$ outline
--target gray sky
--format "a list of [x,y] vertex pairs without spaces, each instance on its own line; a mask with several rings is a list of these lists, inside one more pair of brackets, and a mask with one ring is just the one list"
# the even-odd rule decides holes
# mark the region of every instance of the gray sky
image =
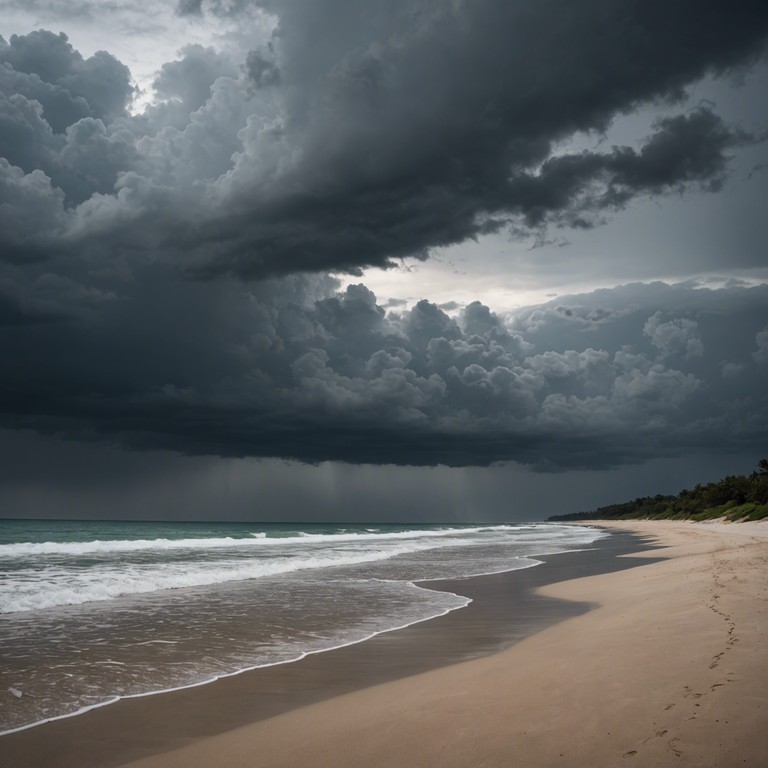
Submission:
[[4,516],[411,520],[531,519],[680,487],[750,469],[765,452],[768,421],[768,143],[768,8],[762,3],[627,2],[464,2],[297,0],[158,3],[148,14],[140,3],[0,2],[0,351],[2,358],[0,507]]

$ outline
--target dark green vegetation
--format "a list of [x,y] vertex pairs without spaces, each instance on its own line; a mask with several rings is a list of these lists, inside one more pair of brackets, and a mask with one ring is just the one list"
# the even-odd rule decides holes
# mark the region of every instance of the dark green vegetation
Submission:
[[549,521],[562,521],[586,519],[673,519],[698,521],[723,517],[730,521],[751,521],[768,518],[768,459],[762,459],[758,464],[758,469],[749,475],[728,476],[717,482],[704,485],[698,484],[691,490],[685,489],[675,496],[669,495],[660,495],[636,498],[632,501],[600,507],[591,511],[552,516]]

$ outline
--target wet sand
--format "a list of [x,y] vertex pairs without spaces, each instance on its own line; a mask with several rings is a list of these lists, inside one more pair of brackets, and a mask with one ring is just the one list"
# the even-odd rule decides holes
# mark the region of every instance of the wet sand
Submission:
[[[132,768],[303,766],[561,766],[763,766],[768,750],[768,525],[713,526],[666,522],[613,524],[618,533],[589,551],[549,557],[545,565],[509,574],[434,584],[475,598],[470,608],[354,646],[182,692],[129,701],[0,739],[4,765],[110,766],[131,763]],[[655,542],[654,548],[638,553],[637,541]]]

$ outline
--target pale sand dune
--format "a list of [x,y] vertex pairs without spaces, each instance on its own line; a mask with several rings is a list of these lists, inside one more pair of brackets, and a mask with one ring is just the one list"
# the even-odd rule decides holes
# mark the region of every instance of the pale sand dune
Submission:
[[543,589],[547,595],[599,604],[594,610],[550,627],[497,654],[348,694],[303,708],[131,764],[131,768],[305,766],[454,766],[463,768],[479,766],[747,766],[759,768],[768,764],[768,525],[702,525],[666,521],[605,524],[656,537],[668,560],[621,572],[562,582]]

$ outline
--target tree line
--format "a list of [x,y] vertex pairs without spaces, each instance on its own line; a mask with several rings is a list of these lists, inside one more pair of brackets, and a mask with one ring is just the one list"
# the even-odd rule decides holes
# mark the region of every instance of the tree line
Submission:
[[722,517],[730,521],[752,521],[768,518],[768,459],[761,459],[756,470],[748,475],[730,475],[716,482],[696,485],[693,489],[684,489],[676,495],[660,495],[641,497],[626,502],[599,507],[593,510],[548,517],[550,521],[584,520],[593,519],[671,519],[700,521]]

